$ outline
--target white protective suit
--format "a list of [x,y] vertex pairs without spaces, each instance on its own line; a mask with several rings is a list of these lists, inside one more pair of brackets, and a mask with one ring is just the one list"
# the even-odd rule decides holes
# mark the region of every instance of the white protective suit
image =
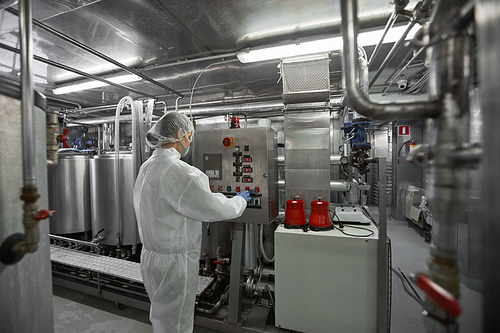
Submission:
[[174,148],[167,149],[157,148],[153,154],[141,167],[134,188],[133,199],[139,230],[140,239],[143,245],[141,256],[141,271],[146,289],[151,302],[150,317],[154,332],[193,332],[195,302],[198,280],[198,273],[202,236],[202,221],[208,222],[232,219],[240,216],[246,208],[246,200],[241,197],[226,198],[223,194],[210,192],[208,177],[198,169],[180,160],[180,153]]

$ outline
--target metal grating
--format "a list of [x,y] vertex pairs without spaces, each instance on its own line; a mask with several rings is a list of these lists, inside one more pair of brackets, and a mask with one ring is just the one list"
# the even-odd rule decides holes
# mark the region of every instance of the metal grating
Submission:
[[283,99],[285,103],[316,102],[328,101],[330,96],[329,54],[322,54],[320,55],[308,56],[285,59],[281,61],[281,72],[283,83]]

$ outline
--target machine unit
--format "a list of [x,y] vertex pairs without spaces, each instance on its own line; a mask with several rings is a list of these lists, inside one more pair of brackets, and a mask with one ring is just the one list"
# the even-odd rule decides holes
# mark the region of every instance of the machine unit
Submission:
[[193,163],[208,176],[212,192],[222,193],[229,197],[234,197],[239,191],[250,190],[251,200],[242,216],[231,221],[238,222],[265,224],[269,224],[275,219],[278,213],[277,162],[277,133],[274,129],[265,127],[195,132],[195,147]]
[[[287,229],[281,225],[275,232],[275,300],[276,326],[296,331],[312,333],[341,332],[377,332],[377,295],[377,275],[377,253],[378,231],[373,223],[365,227],[374,233],[367,237],[357,237],[345,235],[337,229],[318,232],[311,231],[305,232],[299,229]],[[368,235],[366,230],[349,229],[349,234]]]

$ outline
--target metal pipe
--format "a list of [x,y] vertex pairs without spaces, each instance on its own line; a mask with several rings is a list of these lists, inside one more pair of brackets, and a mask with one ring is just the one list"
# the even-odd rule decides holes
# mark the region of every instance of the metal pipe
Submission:
[[245,223],[245,238],[244,247],[245,251],[244,256],[244,269],[252,271],[257,268],[258,246],[258,235],[257,224],[251,223]]
[[388,314],[388,277],[389,271],[387,245],[387,215],[386,192],[386,159],[377,157],[376,161],[378,165],[378,177],[379,181],[378,185],[380,193],[378,207],[379,211],[378,228],[377,257],[377,294],[377,319],[377,332],[382,333],[387,333],[389,321]]
[[393,58],[398,50],[400,49],[404,42],[408,34],[414,26],[416,22],[416,21],[412,19],[409,23],[406,29],[403,34],[400,38],[393,46],[380,66],[377,70],[370,82],[369,85],[370,89],[372,87],[382,72]]
[[58,135],[58,111],[54,110],[49,110],[46,114],[46,136],[47,158],[47,166],[50,168],[57,166],[58,162],[58,139],[57,141]]
[[36,181],[35,159],[34,118],[33,114],[34,96],[33,69],[33,52],[32,29],[31,21],[32,17],[32,9],[31,0],[26,0],[19,3],[20,9],[19,22],[20,28],[21,50],[21,89],[22,93],[21,97],[22,119],[23,129],[22,133],[23,153],[23,165],[24,187],[36,187]]
[[[81,71],[65,65],[55,62],[51,60],[39,57],[35,55],[34,58],[36,60],[58,68],[69,71],[88,78],[102,82],[115,87],[127,90],[133,92],[142,96],[148,96],[153,98],[157,98],[153,95],[151,95],[132,88],[127,87],[127,86],[107,80],[95,75],[87,73]],[[0,47],[5,49],[16,53],[20,53],[20,50],[14,48],[0,42]]]
[[498,61],[500,54],[500,39],[498,35],[500,28],[500,2],[496,0],[478,0],[475,13],[478,51],[477,63],[478,69],[478,79],[481,83],[480,88],[481,97],[480,102],[484,125],[483,140],[484,150],[482,176],[481,184],[483,189],[482,198],[484,198],[484,210],[481,221],[477,221],[477,227],[481,229],[482,248],[481,252],[483,281],[482,286],[482,308],[483,332],[494,332],[499,330],[498,309],[500,309],[500,286],[499,282],[500,272],[500,266],[497,261],[500,256],[499,236],[500,232],[500,223],[498,223],[498,204],[500,200],[500,174],[497,169],[500,164],[500,154],[498,154],[498,144],[500,140],[500,132],[497,127],[500,122],[500,95],[498,91],[498,79],[500,75],[500,65]]
[[359,73],[357,57],[358,52],[357,39],[358,31],[357,4],[357,0],[342,0],[341,4],[343,39],[343,56],[344,72],[346,84],[346,94],[349,99],[350,105],[359,113],[365,116],[377,119],[414,118],[434,117],[440,114],[441,108],[441,103],[437,101],[401,103],[385,104],[372,102],[361,92],[358,84],[359,80]]
[[196,310],[197,311],[202,313],[211,314],[218,310],[222,304],[224,304],[227,300],[228,299],[227,295],[229,291],[228,289],[224,294],[222,294],[218,301],[215,305],[213,305],[211,309],[208,309],[208,310],[197,307]]
[[[115,195],[115,222],[117,234],[117,247],[121,247],[120,246],[121,230],[121,220],[120,197],[120,176],[119,153],[120,147],[119,132],[120,122],[119,115],[123,108],[126,101],[130,103],[132,110],[136,109],[134,108],[134,102],[132,98],[128,96],[121,98],[118,104],[116,110],[115,121],[115,125],[114,150],[115,154],[114,165],[114,173],[115,177],[114,181]],[[135,115],[133,111],[132,114]]]
[[374,59],[375,59],[379,52],[383,42],[387,33],[392,27],[396,21],[398,16],[398,15],[395,9],[386,24],[385,28],[380,40],[376,46],[373,52],[370,57],[369,61],[368,62],[368,67],[370,68],[373,64]]
[[382,93],[382,95],[384,95],[397,78],[407,69],[410,65],[422,52],[425,48],[426,47],[421,47],[407,63],[399,71],[396,75],[393,75],[391,80],[387,86]]
[[[322,35],[340,33],[341,27],[341,20],[337,18],[330,20],[324,20],[314,24],[307,23],[302,26],[298,25],[293,26],[288,29],[279,29],[267,30],[262,32],[245,35],[237,39],[236,46],[237,51],[249,47],[268,46],[275,43],[281,43],[285,40],[295,40]],[[375,13],[371,12],[360,16],[360,22],[363,29],[376,28],[386,23],[388,19],[393,11],[392,9],[385,9]]]
[[21,50],[21,99],[23,158],[23,185],[21,199],[25,202],[23,206],[23,224],[25,232],[20,238],[16,238],[19,234],[11,235],[6,241],[13,238],[14,242],[10,247],[11,259],[10,265],[22,259],[25,253],[32,253],[37,251],[40,237],[39,224],[39,217],[36,217],[38,208],[38,201],[39,196],[36,185],[36,175],[34,127],[34,117],[33,113],[34,103],[33,74],[33,52],[32,29],[31,21],[32,15],[32,5],[30,0],[21,0],[19,4],[20,8],[19,22],[20,28]]
[[[166,90],[175,95],[182,97],[185,95],[156,81],[136,70],[128,67],[113,59],[101,53],[96,50],[91,48],[64,34],[36,20],[32,20],[33,24],[54,35],[59,37],[72,44],[80,48],[85,50],[90,53],[119,67],[131,74],[137,75],[153,84]],[[11,8],[5,9],[12,14],[19,15],[19,12]]]
[[79,240],[71,238],[64,237],[55,235],[49,234],[49,238],[70,243],[78,244],[91,247],[98,247],[101,246],[97,243],[94,243],[86,241]]
[[[142,133],[141,129],[143,125],[144,114],[143,109],[143,105],[142,101],[134,101],[132,105],[132,170],[132,174],[133,180],[132,184],[135,184],[136,179],[139,172],[139,169],[142,164],[142,155],[143,151],[141,141],[141,137]],[[134,217],[133,235],[132,254],[136,254],[137,250],[138,228],[137,221]]]
[[182,65],[200,62],[218,59],[232,58],[236,58],[237,52],[232,52],[234,53],[229,53],[218,55],[211,56],[200,58],[177,61],[173,63],[164,64],[160,65],[154,65],[143,69],[144,71],[151,70],[156,70],[162,68],[172,67]]
[[332,191],[345,192],[349,191],[351,187],[349,182],[341,180],[331,180],[330,183],[330,190]]

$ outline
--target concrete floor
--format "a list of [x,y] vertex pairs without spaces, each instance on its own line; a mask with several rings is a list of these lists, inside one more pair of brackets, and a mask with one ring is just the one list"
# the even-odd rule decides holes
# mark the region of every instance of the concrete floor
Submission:
[[[55,333],[149,333],[153,331],[149,321],[147,312],[128,307],[123,309],[117,309],[115,303],[60,287],[54,286],[54,305]],[[392,241],[393,268],[399,268],[406,274],[424,272],[429,254],[429,246],[420,235],[418,227],[409,224],[405,221],[388,220],[388,234]],[[423,322],[422,307],[405,292],[398,277],[393,274],[391,332],[398,333],[415,333],[426,332]],[[481,332],[481,306],[482,302],[481,294],[461,284],[461,297],[462,313],[459,322],[461,332]],[[195,328],[195,333],[208,333],[212,331],[201,328]],[[372,214],[377,220],[376,208],[371,208]]]

